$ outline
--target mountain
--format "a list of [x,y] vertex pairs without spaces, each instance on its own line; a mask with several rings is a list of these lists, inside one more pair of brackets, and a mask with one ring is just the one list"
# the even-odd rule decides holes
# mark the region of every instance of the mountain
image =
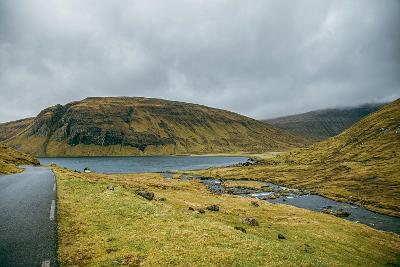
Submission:
[[138,97],[91,97],[83,100],[74,102],[64,105],[57,105],[44,110],[25,128],[15,136],[6,140],[7,144],[20,150],[37,156],[73,156],[88,155],[92,156],[111,155],[150,155],[191,153],[196,154],[234,152],[258,152],[272,150],[282,150],[305,145],[308,140],[256,120],[231,112],[199,105],[180,102]]
[[34,120],[34,118],[25,118],[27,119],[23,119],[15,121],[4,123],[0,123],[0,142],[2,142],[16,135],[21,131],[29,126]]
[[317,140],[322,140],[336,135],[348,128],[367,115],[381,108],[385,104],[366,104],[361,106],[353,107],[330,109],[325,109],[313,111],[301,114],[287,116],[265,120],[264,121],[271,124],[276,127],[287,130],[293,133]]
[[371,210],[400,217],[400,98],[375,112],[370,114],[342,133],[336,136],[304,148],[295,149],[274,157],[266,158],[254,166],[242,167],[235,167],[206,170],[196,173],[209,177],[258,179],[297,188],[305,189],[317,194],[344,202],[351,202]]
[[30,156],[24,153],[19,152],[4,145],[0,144],[0,174],[15,173],[20,171],[21,170],[16,167],[19,165],[38,165],[39,163],[37,160]]
[[[341,162],[352,161],[363,162],[371,160],[381,160],[385,161],[388,168],[388,160],[394,160],[399,163],[400,157],[400,99],[386,105],[378,111],[367,116],[342,133],[334,137],[316,144],[307,148],[302,149],[293,154],[302,162],[311,162],[315,161],[324,162]],[[397,166],[400,168],[400,164]]]
[[400,182],[399,178],[400,168],[400,98],[364,118],[341,134],[306,148],[296,150],[287,155],[290,162],[301,165],[312,166],[314,186],[321,187],[320,191],[332,197],[351,201],[371,209],[400,217]]

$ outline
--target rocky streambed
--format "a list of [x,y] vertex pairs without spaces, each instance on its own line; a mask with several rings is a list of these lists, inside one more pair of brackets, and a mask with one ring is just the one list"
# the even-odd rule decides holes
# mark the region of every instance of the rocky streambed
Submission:
[[[228,194],[261,199],[276,204],[285,204],[333,215],[353,222],[365,224],[371,227],[379,230],[388,231],[400,234],[400,218],[377,213],[368,210],[353,204],[337,201],[314,194],[306,190],[289,188],[271,183],[253,180],[240,180],[218,179],[196,176],[181,175],[178,179],[185,180],[196,179],[206,186],[213,194]],[[162,173],[165,179],[172,179],[172,173]]]

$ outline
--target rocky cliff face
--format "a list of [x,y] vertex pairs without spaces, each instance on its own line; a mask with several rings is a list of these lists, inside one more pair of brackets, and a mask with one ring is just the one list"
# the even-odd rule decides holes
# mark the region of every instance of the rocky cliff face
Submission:
[[55,156],[76,155],[136,155],[198,153],[243,152],[258,152],[268,150],[281,150],[302,145],[308,142],[307,138],[302,138],[253,119],[230,112],[194,104],[146,98],[110,97],[106,98],[91,98],[63,105],[58,105],[45,109],[35,118],[33,122],[14,137],[7,140],[7,143],[21,150],[37,155]]
[[306,113],[282,117],[274,119],[264,120],[268,123],[279,128],[287,130],[293,133],[317,140],[322,140],[337,135],[353,125],[358,121],[369,114],[378,110],[384,104],[369,104],[361,106],[338,109],[327,109],[314,111]]

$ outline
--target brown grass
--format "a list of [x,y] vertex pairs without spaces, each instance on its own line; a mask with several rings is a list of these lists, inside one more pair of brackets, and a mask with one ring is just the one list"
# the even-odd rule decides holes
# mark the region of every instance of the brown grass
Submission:
[[40,163],[37,160],[30,156],[26,154],[19,152],[4,145],[0,144],[0,174],[4,174],[15,173],[22,171],[23,170],[17,167],[19,165],[30,165],[34,164],[35,165]]

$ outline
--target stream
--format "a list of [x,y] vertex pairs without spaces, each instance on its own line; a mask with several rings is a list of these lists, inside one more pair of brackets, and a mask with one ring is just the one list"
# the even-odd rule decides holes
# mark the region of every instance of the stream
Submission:
[[[224,184],[230,181],[235,182],[239,181],[243,182],[243,180],[215,179],[196,176],[189,176],[183,175],[178,179],[185,180],[194,179],[198,180],[208,188],[213,194],[229,194],[255,198],[267,201],[276,204],[284,204],[319,212],[328,213],[353,222],[364,224],[376,229],[400,234],[400,218],[377,213],[368,210],[353,204],[337,201],[297,189],[291,189],[271,183],[253,180],[246,180],[244,181],[255,182],[262,184],[261,188],[257,188],[244,186],[228,187]],[[163,172],[164,179],[172,179],[173,173]]]

